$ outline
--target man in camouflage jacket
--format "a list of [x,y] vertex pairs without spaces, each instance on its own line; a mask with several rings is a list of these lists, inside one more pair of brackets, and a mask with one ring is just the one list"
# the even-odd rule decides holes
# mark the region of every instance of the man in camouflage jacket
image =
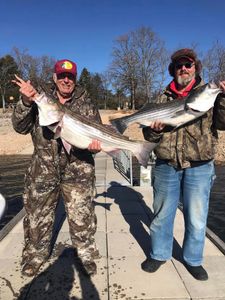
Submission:
[[[174,130],[170,127],[158,121],[153,122],[150,126],[143,129],[143,133],[146,140],[153,142],[161,141],[155,149],[156,158],[157,157],[152,179],[154,198],[153,208],[154,210],[154,218],[150,226],[151,244],[150,257],[145,260],[142,264],[142,269],[147,272],[154,272],[172,256],[173,238],[173,228],[176,211],[179,200],[182,200],[185,225],[185,233],[182,247],[184,263],[188,271],[198,280],[207,280],[208,276],[207,271],[201,266],[203,254],[210,190],[213,183],[214,175],[214,165],[213,161],[217,136],[217,129],[225,130],[225,94],[221,93],[218,96],[214,107],[201,117],[182,126]],[[166,102],[185,97],[193,90],[199,87],[203,83],[199,75],[201,70],[201,63],[192,49],[185,49],[177,50],[171,57],[171,62],[169,66],[169,73],[174,78],[159,98],[157,102]],[[225,81],[220,82],[221,90],[225,91]]]
[[[31,163],[25,176],[24,205],[26,212],[24,223],[25,244],[22,256],[22,274],[33,277],[49,256],[56,206],[61,195],[63,197],[73,246],[81,260],[85,271],[89,274],[96,274],[96,265],[93,259],[98,257],[98,251],[95,244],[94,235],[96,231],[96,216],[94,210],[93,200],[95,189],[95,175],[93,154],[101,150],[99,142],[95,140],[89,145],[88,149],[82,150],[73,146],[69,155],[65,150],[61,140],[59,139],[54,139],[54,134],[46,127],[41,127],[39,124],[38,110],[34,98],[37,92],[29,81],[26,82],[18,78],[14,81],[20,88],[21,98],[17,104],[13,113],[12,119],[13,127],[18,133],[25,134],[31,133],[34,148],[34,152],[32,156]],[[101,118],[97,109],[88,96],[86,91],[76,84],[77,68],[74,62],[67,60],[60,60],[55,65],[55,71],[53,78],[55,85],[54,97],[72,111],[78,112],[82,115],[96,122],[101,122]]]

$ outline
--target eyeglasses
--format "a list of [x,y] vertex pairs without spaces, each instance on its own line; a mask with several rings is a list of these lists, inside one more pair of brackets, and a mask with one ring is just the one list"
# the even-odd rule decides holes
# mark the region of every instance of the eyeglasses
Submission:
[[75,80],[76,78],[73,74],[65,72],[66,73],[63,73],[57,74],[57,78],[58,80],[63,79],[67,78],[66,77],[70,80],[76,81]]
[[196,64],[189,62],[185,62],[187,63],[179,63],[175,65],[176,70],[177,69],[181,69],[184,65],[186,69],[189,69],[194,65]]

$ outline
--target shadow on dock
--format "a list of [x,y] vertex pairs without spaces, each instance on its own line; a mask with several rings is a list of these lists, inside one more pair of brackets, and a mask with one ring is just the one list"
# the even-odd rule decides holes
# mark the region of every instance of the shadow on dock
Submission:
[[[95,286],[92,281],[90,276],[84,274],[83,267],[81,261],[77,256],[75,259],[75,250],[72,248],[65,248],[57,260],[56,260],[46,269],[33,279],[31,283],[28,284],[21,288],[18,296],[17,300],[25,300],[53,299],[57,300],[66,299],[76,300],[80,299],[89,299],[100,300],[99,294]],[[79,289],[81,294],[81,298],[70,296],[71,291],[75,288]]]

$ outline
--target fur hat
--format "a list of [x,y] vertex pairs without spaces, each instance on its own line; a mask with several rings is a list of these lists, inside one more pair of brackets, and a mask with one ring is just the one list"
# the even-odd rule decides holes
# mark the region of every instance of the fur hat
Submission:
[[185,58],[189,60],[190,61],[195,63],[196,70],[196,74],[199,75],[202,69],[202,65],[200,61],[201,60],[198,60],[196,53],[195,54],[194,50],[188,48],[185,48],[178,50],[171,55],[171,64],[170,62],[168,69],[169,73],[173,78],[175,75],[174,71],[175,69],[175,63],[179,61],[181,58]]

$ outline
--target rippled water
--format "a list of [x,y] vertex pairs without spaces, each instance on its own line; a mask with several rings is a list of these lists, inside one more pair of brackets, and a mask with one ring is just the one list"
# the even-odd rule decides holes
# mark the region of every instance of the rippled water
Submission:
[[[22,201],[22,196],[24,181],[24,174],[27,167],[30,161],[30,155],[10,155],[8,156],[0,156],[0,191],[5,197],[7,201],[8,205],[7,212],[4,217],[0,222],[0,230],[21,210],[23,206]],[[216,171],[217,177],[213,186],[210,199],[208,222],[208,227],[225,243],[225,166],[216,166]]]
[[28,165],[30,161],[30,155],[7,155],[9,156],[3,155],[5,156],[0,156],[0,191],[6,199],[7,203],[7,208],[6,213],[4,217],[0,222],[0,230],[22,209],[23,205],[22,200],[22,196],[24,184],[24,175]]
[[211,194],[209,208],[208,222],[208,226],[224,243],[225,241],[225,166],[216,166],[216,176],[217,176],[212,189]]

